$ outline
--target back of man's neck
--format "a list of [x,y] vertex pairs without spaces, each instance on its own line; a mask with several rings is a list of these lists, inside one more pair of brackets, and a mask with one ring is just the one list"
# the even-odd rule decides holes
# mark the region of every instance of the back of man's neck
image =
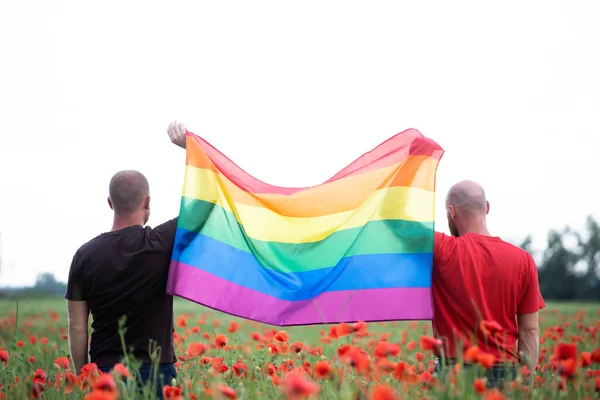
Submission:
[[111,231],[116,231],[134,226],[143,226],[143,224],[138,218],[132,217],[121,217],[115,216],[112,227]]
[[470,233],[479,235],[484,236],[492,236],[489,232],[487,228],[485,226],[483,227],[473,227],[465,229],[463,230],[465,231],[459,232],[460,236],[464,236],[465,234]]
[[471,221],[467,221],[470,223],[465,224],[464,228],[459,231],[460,236],[470,233],[479,235],[484,236],[493,236],[489,232],[485,220],[474,219]]

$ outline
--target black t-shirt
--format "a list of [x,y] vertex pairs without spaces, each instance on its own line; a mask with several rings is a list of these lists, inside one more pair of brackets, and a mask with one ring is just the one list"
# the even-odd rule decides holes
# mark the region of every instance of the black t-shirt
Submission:
[[115,231],[103,233],[80,247],[74,256],[70,270],[65,299],[76,301],[87,301],[93,318],[90,351],[91,362],[101,366],[111,366],[121,361],[123,356],[122,346],[118,330],[118,321],[122,316],[126,316],[126,324],[125,343],[128,350],[133,347],[133,353],[136,359],[142,362],[151,362],[149,351],[151,341],[161,348],[160,363],[171,363],[176,361],[173,343],[173,297],[165,294],[171,255],[177,224],[177,217],[153,229],[149,227],[133,226]]

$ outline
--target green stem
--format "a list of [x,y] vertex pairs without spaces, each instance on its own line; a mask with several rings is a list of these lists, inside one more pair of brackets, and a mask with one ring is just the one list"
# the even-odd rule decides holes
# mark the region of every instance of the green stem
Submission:
[[15,347],[16,345],[18,335],[18,331],[19,315],[19,298],[17,295],[16,303],[16,307],[15,326],[15,333],[14,335]]

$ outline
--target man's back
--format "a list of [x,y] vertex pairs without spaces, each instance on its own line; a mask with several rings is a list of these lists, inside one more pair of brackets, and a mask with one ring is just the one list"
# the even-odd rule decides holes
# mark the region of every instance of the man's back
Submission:
[[[454,337],[464,338],[476,335],[477,341],[471,343],[496,356],[498,362],[507,361],[518,361],[516,343],[518,332],[516,314],[535,313],[545,305],[539,291],[537,269],[534,261],[528,253],[496,237],[467,233],[459,237],[449,236],[436,232],[435,241],[432,287],[434,302],[434,316],[433,325],[436,335],[447,338],[448,344],[445,355],[450,358],[457,358],[455,347],[460,351],[464,350]],[[501,337],[486,336],[479,326],[481,320],[497,322],[502,328]]]
[[119,362],[123,356],[121,343],[118,331],[118,321],[122,316],[126,316],[126,343],[128,348],[133,347],[136,359],[143,362],[151,362],[148,350],[151,341],[155,341],[157,346],[161,346],[161,363],[171,363],[176,361],[173,348],[173,303],[172,296],[166,296],[166,285],[169,265],[177,221],[174,219],[152,229],[138,225],[102,234],[83,245],[74,256],[69,279],[66,297],[69,300],[86,300],[93,317],[93,331],[90,349],[91,361],[101,366],[109,366]]

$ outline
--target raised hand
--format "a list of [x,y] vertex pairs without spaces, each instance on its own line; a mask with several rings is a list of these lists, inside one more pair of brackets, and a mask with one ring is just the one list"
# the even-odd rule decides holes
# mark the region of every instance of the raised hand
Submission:
[[186,148],[186,129],[184,124],[174,121],[168,126],[167,132],[172,143],[184,149]]

